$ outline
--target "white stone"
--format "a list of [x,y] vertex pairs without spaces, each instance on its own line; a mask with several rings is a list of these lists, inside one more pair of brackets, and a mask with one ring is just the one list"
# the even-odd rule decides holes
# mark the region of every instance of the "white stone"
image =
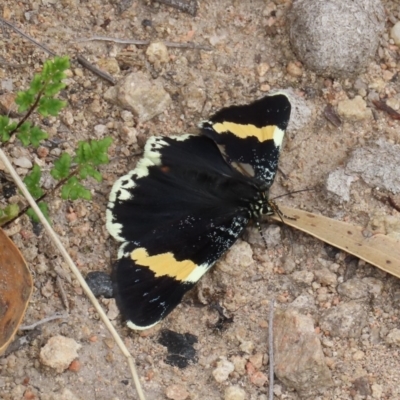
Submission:
[[228,361],[225,357],[221,357],[220,361],[217,362],[217,366],[213,371],[212,373],[215,379],[218,383],[221,383],[227,380],[229,376],[234,370],[234,364]]
[[396,45],[400,46],[400,21],[399,21],[392,27],[390,31],[390,35]]

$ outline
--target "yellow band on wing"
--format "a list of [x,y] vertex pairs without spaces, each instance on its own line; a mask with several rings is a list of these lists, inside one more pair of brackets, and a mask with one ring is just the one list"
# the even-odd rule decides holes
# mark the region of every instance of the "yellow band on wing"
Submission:
[[145,248],[138,248],[131,252],[131,258],[137,265],[147,267],[155,274],[155,277],[160,277],[166,275],[174,278],[179,281],[185,281],[190,274],[197,268],[196,264],[189,260],[177,261],[171,252],[150,256]]
[[281,136],[283,132],[276,125],[271,125],[259,128],[254,125],[250,124],[243,125],[226,121],[221,123],[216,123],[212,125],[213,129],[218,133],[230,132],[236,136],[244,139],[248,137],[253,136],[257,138],[261,142],[273,139],[276,143],[277,139],[280,142],[275,145],[280,145],[282,140]]

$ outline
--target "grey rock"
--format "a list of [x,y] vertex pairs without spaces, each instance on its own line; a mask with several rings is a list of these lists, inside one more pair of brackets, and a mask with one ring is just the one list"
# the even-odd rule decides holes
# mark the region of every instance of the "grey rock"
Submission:
[[308,398],[323,389],[332,385],[332,379],[330,371],[326,364],[320,341],[314,329],[314,324],[311,317],[302,315],[292,309],[285,311],[277,311],[274,320],[274,340],[275,362],[275,372],[278,378],[286,385],[298,391],[300,395]]
[[150,120],[164,111],[171,104],[171,99],[169,95],[164,89],[160,80],[150,80],[143,72],[136,72],[128,75],[115,86],[108,89],[104,95],[105,100],[118,105],[132,112],[138,117],[139,121],[144,122]]
[[316,316],[318,311],[316,306],[315,304],[315,300],[313,296],[308,294],[303,294],[297,297],[296,297],[294,301],[290,304],[290,308],[295,309],[300,313],[306,315],[308,314],[314,317]]
[[359,174],[364,181],[371,187],[383,188],[395,194],[400,193],[400,168],[397,167],[400,165],[400,145],[393,144],[388,142],[383,139],[379,139],[375,144],[357,149],[353,152],[349,161],[346,166],[345,170],[347,174]]
[[348,297],[350,299],[359,299],[368,297],[368,284],[360,279],[356,278],[352,278],[340,284],[337,288],[337,290],[340,295]]
[[362,330],[367,324],[367,313],[363,306],[355,301],[353,300],[346,303],[342,303],[325,311],[322,315],[320,321],[320,326],[323,331],[328,331],[332,337],[351,338],[358,338],[361,336]]
[[336,285],[337,281],[337,277],[335,273],[331,272],[328,268],[322,268],[314,271],[314,273],[316,281],[323,285],[328,286],[332,286]]
[[323,1],[307,0],[296,0],[293,4],[289,17],[289,26],[290,40],[293,48],[299,59],[309,68],[321,75],[335,77],[356,74],[367,67],[369,61],[375,54],[379,44],[380,37],[384,30],[385,12],[380,0],[355,0],[350,2],[346,0],[327,0]]
[[348,202],[350,199],[350,189],[352,182],[356,180],[355,177],[345,173],[344,169],[339,168],[329,174],[326,183],[326,189],[329,194],[334,198],[332,199],[339,201],[339,203],[344,202]]

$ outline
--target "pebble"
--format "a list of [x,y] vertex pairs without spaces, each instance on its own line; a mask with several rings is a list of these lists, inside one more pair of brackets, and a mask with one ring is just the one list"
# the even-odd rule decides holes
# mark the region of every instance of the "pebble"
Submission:
[[134,113],[138,118],[140,122],[148,121],[165,111],[171,103],[171,98],[168,93],[164,90],[161,80],[150,80],[147,75],[141,72],[135,72],[128,75],[119,81],[116,86],[109,88],[104,95],[105,100],[118,105]]
[[268,72],[270,68],[269,64],[264,62],[265,63],[262,63],[258,64],[256,68],[257,68],[257,72],[260,77],[262,77]]
[[74,340],[70,338],[64,336],[58,335],[50,338],[44,347],[43,346],[40,352],[40,361],[45,365],[50,367],[54,369],[59,373],[60,373],[67,369],[73,360],[77,358],[78,356],[77,350],[81,349],[81,345]]
[[88,273],[85,279],[88,285],[93,293],[95,297],[104,296],[105,298],[109,298],[113,297],[113,292],[112,281],[110,275],[102,271],[93,271]]
[[12,112],[16,112],[17,110],[17,104],[16,106],[15,101],[16,95],[13,93],[4,93],[0,95],[0,112],[3,114],[7,115],[11,113]]
[[19,167],[23,168],[28,169],[32,168],[33,164],[32,163],[27,157],[20,157],[16,159],[14,159],[14,164]]
[[395,22],[397,23],[391,28],[390,32],[390,36],[393,40],[396,45],[400,46],[400,20],[399,22]]
[[360,338],[362,330],[367,324],[367,313],[362,305],[353,300],[345,303],[342,303],[323,312],[320,321],[320,326],[322,330],[328,332],[332,337],[349,338]]
[[95,125],[94,128],[95,135],[99,138],[103,137],[108,131],[108,130],[106,126],[102,124],[97,124],[99,125]]
[[339,101],[337,109],[338,114],[344,119],[356,121],[361,121],[367,119],[372,119],[372,113],[371,109],[367,107],[367,103],[365,101],[361,96],[357,95],[352,99],[347,99]]
[[207,99],[206,91],[207,92],[205,84],[202,78],[197,76],[193,78],[190,82],[181,89],[182,96],[185,100],[184,103],[185,107],[190,114],[197,113],[201,113],[204,107],[205,103]]
[[368,296],[368,286],[365,282],[360,279],[356,278],[352,278],[338,285],[337,290],[340,295],[345,296],[351,299],[359,299],[364,298]]
[[148,57],[149,62],[156,65],[156,66],[162,63],[166,63],[169,61],[169,57],[168,50],[165,44],[161,42],[152,42],[148,47],[146,51],[147,59]]
[[337,278],[336,274],[332,272],[327,268],[322,268],[314,271],[315,278],[320,284],[328,286],[333,286],[337,284]]
[[400,329],[396,328],[394,328],[388,333],[385,339],[386,343],[395,345],[400,346]]
[[313,296],[308,294],[305,294],[298,296],[290,305],[291,308],[297,309],[297,311],[303,314],[309,314],[312,316],[316,316],[317,314],[317,308],[315,302],[315,300]]
[[165,394],[168,399],[175,400],[185,400],[189,397],[189,393],[185,388],[184,386],[177,384],[172,384],[165,389]]
[[233,363],[235,372],[236,372],[241,375],[244,375],[246,371],[245,366],[246,368],[246,362],[247,362],[246,358],[239,356],[234,356],[232,357],[231,358],[231,362]]
[[294,62],[289,62],[286,69],[289,75],[290,75],[294,77],[301,77],[303,74],[303,69],[300,67]]
[[120,72],[120,68],[116,59],[114,58],[102,58],[98,60],[97,64],[99,68],[111,74],[117,74]]
[[256,369],[261,369],[263,361],[263,354],[261,353],[257,353],[250,357],[249,356],[249,360]]
[[288,386],[303,394],[307,393],[307,398],[315,398],[311,395],[322,389],[332,385],[332,380],[331,373],[325,362],[325,359],[320,341],[314,329],[314,323],[311,317],[303,315],[292,309],[284,311],[277,310],[274,321],[275,372],[279,380]]
[[373,384],[371,385],[372,393],[372,397],[375,399],[381,399],[383,394],[383,389],[381,385],[377,384]]
[[130,145],[137,143],[137,139],[138,133],[135,127],[129,127],[125,125],[122,125],[120,129],[120,136],[124,143],[129,146]]
[[254,262],[253,257],[253,252],[250,245],[246,241],[238,240],[235,245],[230,248],[223,259],[217,265],[218,270],[220,270],[231,275],[236,276],[242,274],[244,269],[250,266]]
[[229,387],[225,389],[224,396],[224,400],[245,400],[246,398],[246,392],[241,388],[237,386],[229,386]]
[[215,380],[219,383],[221,383],[227,380],[231,372],[232,373],[233,372],[235,368],[233,363],[229,361],[224,357],[220,357],[220,361],[217,362],[217,367],[213,370],[212,374],[213,374]]
[[314,273],[310,271],[302,270],[300,271],[295,271],[292,275],[293,280],[299,283],[301,283],[309,285],[313,282],[314,278]]

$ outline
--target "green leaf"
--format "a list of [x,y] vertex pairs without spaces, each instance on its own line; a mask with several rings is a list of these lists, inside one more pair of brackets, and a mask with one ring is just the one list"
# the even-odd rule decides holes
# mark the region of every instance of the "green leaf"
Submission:
[[30,141],[34,147],[38,147],[39,146],[41,141],[48,138],[49,137],[48,133],[47,133],[43,131],[39,128],[35,126],[30,130]]
[[49,83],[46,87],[44,93],[47,96],[53,96],[60,92],[62,89],[66,87],[66,84],[61,82],[55,82],[53,83]]
[[8,204],[4,209],[0,209],[0,226],[4,225],[4,224],[17,216],[18,216],[19,210],[19,206],[16,204]]
[[58,56],[54,58],[53,62],[55,67],[57,71],[64,71],[71,67],[70,66],[69,58],[68,56],[58,57]]
[[31,141],[30,142],[31,134],[31,123],[27,121],[26,121],[18,128],[18,132],[16,135],[17,137],[25,147],[29,145]]
[[43,89],[44,83],[42,80],[42,79],[41,75],[37,74],[36,73],[30,85],[30,89],[29,92],[33,95],[35,96],[36,95]]
[[96,181],[101,182],[102,180],[102,176],[100,172],[99,172],[90,165],[86,164],[79,168],[79,176],[81,179],[85,179],[89,176],[94,178]]
[[[49,222],[51,222],[50,219],[48,207],[47,203],[43,202],[39,202],[38,205],[39,208],[45,217]],[[39,218],[32,208],[29,208],[26,213],[32,220],[32,221],[37,223],[41,221],[40,220]]]
[[92,151],[89,142],[80,141],[79,143],[78,141],[78,148],[76,151],[76,156],[74,160],[74,162],[78,163],[79,164],[84,164],[91,161],[92,157]]
[[71,156],[67,153],[63,153],[59,159],[54,162],[54,166],[51,170],[50,173],[53,177],[54,179],[59,180],[64,179],[69,176],[72,161]]
[[76,177],[71,177],[62,188],[61,193],[61,197],[65,200],[76,200],[80,198],[83,199],[87,200],[91,200],[92,196],[91,197],[91,192],[82,185]]
[[6,116],[1,116],[0,114],[0,140],[3,142],[5,142],[9,140],[10,139],[9,130],[9,118]]
[[21,112],[20,113],[25,111],[32,106],[35,101],[35,94],[29,90],[25,91],[22,91],[17,93],[17,98],[16,96],[15,102],[19,107],[18,112]]
[[49,97],[42,97],[39,102],[39,105],[37,110],[39,114],[40,114],[45,117],[49,115],[56,116],[57,116],[62,108],[66,106],[67,103],[58,99],[54,99]]
[[35,164],[33,167],[31,172],[25,176],[24,181],[24,182],[30,193],[34,198],[38,198],[42,196],[43,195],[43,191],[39,185],[41,176],[41,171],[39,166]]

